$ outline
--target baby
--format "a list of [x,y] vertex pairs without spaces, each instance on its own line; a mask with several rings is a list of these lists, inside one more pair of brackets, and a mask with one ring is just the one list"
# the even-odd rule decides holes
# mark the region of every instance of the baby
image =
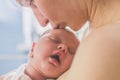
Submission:
[[33,43],[32,46],[31,50],[29,54],[30,59],[28,63],[24,64],[14,71],[11,72],[2,76],[1,76],[0,80],[40,80],[55,79],[59,77],[59,76],[70,68],[72,61],[76,51],[79,44],[79,41],[75,35],[71,32],[67,30],[63,29],[56,29],[54,30],[50,30],[46,31],[36,43]]

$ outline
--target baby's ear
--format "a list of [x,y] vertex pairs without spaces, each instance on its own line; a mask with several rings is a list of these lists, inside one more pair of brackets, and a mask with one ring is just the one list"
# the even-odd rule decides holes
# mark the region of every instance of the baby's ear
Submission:
[[37,43],[34,42],[32,43],[31,52],[33,52],[35,44]]
[[34,48],[36,43],[32,43],[32,44],[29,56],[32,57],[33,57],[34,53],[33,54]]

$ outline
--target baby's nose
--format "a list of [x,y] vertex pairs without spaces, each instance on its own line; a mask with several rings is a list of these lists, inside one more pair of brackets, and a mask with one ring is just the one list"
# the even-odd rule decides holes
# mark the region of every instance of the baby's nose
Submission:
[[67,53],[67,46],[65,44],[62,44],[58,45],[57,49],[60,49],[62,52]]

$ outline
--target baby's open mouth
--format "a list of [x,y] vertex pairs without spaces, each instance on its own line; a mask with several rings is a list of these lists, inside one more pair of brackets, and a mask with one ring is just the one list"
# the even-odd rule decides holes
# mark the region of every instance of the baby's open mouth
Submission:
[[49,58],[50,62],[54,65],[57,66],[61,64],[60,56],[56,54],[55,54],[49,57],[51,58]]
[[51,58],[54,59],[59,63],[60,63],[60,60],[59,55],[55,55],[57,54],[53,55],[52,54]]

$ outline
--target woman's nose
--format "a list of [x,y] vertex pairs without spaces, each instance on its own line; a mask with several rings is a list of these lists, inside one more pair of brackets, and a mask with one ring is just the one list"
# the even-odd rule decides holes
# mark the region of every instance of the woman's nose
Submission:
[[20,5],[26,7],[30,7],[31,1],[32,0],[16,0]]
[[58,50],[59,48],[62,52],[67,53],[67,46],[64,44],[59,44],[57,47]]

